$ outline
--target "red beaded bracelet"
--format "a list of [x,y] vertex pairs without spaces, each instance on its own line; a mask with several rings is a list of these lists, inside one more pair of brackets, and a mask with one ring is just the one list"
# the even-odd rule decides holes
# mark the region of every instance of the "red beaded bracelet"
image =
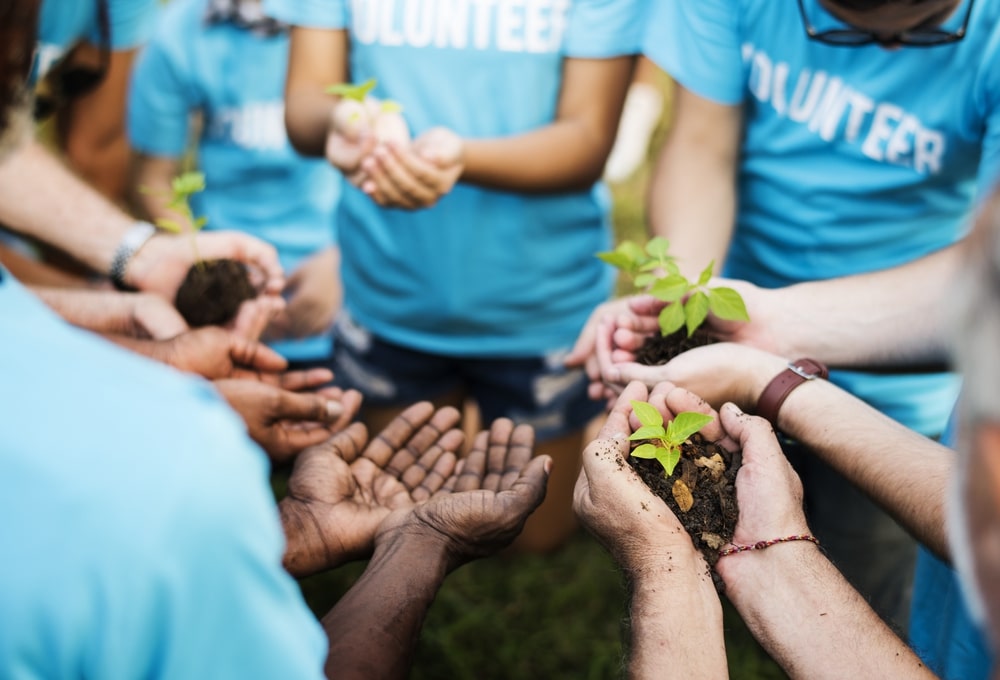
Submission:
[[718,554],[720,558],[733,554],[753,550],[761,550],[779,543],[803,540],[812,542],[818,546],[819,542],[817,538],[808,534],[802,534],[767,540],[758,542],[754,544],[744,545],[734,544],[727,548],[720,550]]

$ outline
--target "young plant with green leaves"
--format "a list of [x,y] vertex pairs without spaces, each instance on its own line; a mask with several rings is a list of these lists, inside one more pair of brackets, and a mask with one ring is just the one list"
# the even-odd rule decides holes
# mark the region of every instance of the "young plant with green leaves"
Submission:
[[633,400],[630,403],[641,424],[640,428],[629,437],[629,441],[645,441],[631,451],[630,455],[638,458],[655,459],[664,467],[666,477],[671,476],[681,457],[681,445],[710,422],[714,420],[713,416],[695,412],[680,412],[664,427],[663,417],[659,410],[650,404]]
[[[205,216],[195,217],[190,206],[190,196],[205,189],[205,178],[203,172],[189,171],[172,178],[166,207],[185,217],[185,225],[172,218],[161,217],[155,220],[156,226],[167,231],[177,234],[188,233],[190,237],[196,263],[201,264],[202,260],[198,252],[195,234],[207,224],[208,220]],[[147,187],[142,187],[141,192],[146,193],[159,193]]]
[[389,99],[380,100],[369,96],[378,82],[373,78],[359,84],[340,83],[327,87],[325,92],[340,97],[342,101],[335,111],[335,117],[339,128],[342,132],[354,134],[364,127],[370,128],[377,140],[384,142],[393,141],[402,144],[409,142],[410,138],[409,129],[402,115],[403,107],[396,101]]
[[749,317],[743,299],[735,289],[721,286],[711,287],[707,285],[713,275],[714,260],[703,270],[695,282],[690,281],[680,273],[674,257],[669,254],[669,241],[661,237],[654,237],[643,247],[631,241],[623,241],[615,250],[596,254],[601,260],[617,268],[632,279],[634,287],[668,303],[659,314],[659,325],[662,335],[667,336],[686,326],[689,338],[703,322],[710,311],[721,319],[737,321],[748,321]]

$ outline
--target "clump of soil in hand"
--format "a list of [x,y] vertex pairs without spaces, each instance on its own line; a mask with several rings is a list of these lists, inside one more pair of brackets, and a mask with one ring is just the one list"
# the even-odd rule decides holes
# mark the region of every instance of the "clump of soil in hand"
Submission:
[[[669,478],[658,460],[629,457],[628,462],[655,495],[659,496],[677,517],[691,537],[695,546],[705,557],[711,568],[718,561],[718,551],[732,540],[738,516],[738,508],[735,490],[735,478],[742,461],[741,452],[730,452],[697,433],[681,446],[681,459]],[[712,570],[712,579],[718,591],[723,592],[723,582]]]
[[243,263],[230,259],[218,259],[199,262],[191,266],[176,295],[175,305],[190,327],[224,324],[232,320],[243,302],[256,297],[258,293],[250,279],[249,273]]
[[711,335],[704,327],[698,327],[689,338],[686,328],[682,328],[668,335],[662,335],[655,333],[647,338],[636,353],[636,362],[648,366],[663,365],[684,351],[716,342],[716,338]]

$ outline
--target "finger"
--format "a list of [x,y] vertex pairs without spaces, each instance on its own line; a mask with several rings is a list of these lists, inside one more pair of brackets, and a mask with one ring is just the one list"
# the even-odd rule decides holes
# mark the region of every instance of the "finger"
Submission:
[[[444,434],[437,442],[432,445],[400,475],[400,479],[411,495],[414,490],[424,484],[428,476],[433,476],[437,461],[443,456],[449,454],[454,457],[456,451],[460,449],[464,440],[464,435],[461,430],[455,429]],[[431,479],[428,483],[429,486],[440,487],[444,480]],[[393,465],[391,460],[387,472]]]
[[279,262],[276,249],[271,245],[257,238],[239,232],[225,231],[202,232],[197,235],[198,250],[202,259],[231,258],[260,269],[264,276],[264,292],[278,295],[284,286],[283,271]]
[[229,326],[235,333],[250,340],[259,340],[265,330],[271,322],[280,316],[285,307],[284,299],[273,295],[261,295],[256,298],[242,302],[236,317]]
[[164,340],[172,338],[190,329],[177,309],[158,295],[148,294],[136,294],[138,303],[137,316],[142,327],[153,340]]
[[299,393],[281,390],[277,402],[276,409],[272,412],[272,416],[275,420],[308,421],[325,424],[334,422],[343,414],[343,408],[339,402],[328,399],[321,395],[313,393]]
[[[333,373],[329,369],[323,368],[312,368],[307,370],[288,371],[283,373],[278,376],[278,383],[281,388],[294,392],[317,387],[329,383],[333,378]],[[323,394],[331,399],[339,397],[340,395]]]
[[571,367],[576,367],[585,363],[592,351],[597,324],[600,318],[603,314],[603,304],[593,312],[580,333],[574,345],[564,360],[564,365]]
[[722,408],[720,414],[722,425],[727,433],[737,442],[742,451],[744,466],[751,463],[772,464],[772,459],[779,457],[785,459],[770,423],[764,419],[744,413],[735,404],[727,403]]
[[369,180],[362,185],[362,190],[369,194],[379,205],[411,209],[418,208],[419,204],[404,193],[389,176],[385,167],[379,159],[374,157],[365,161],[361,167],[369,173]]
[[[406,440],[404,445],[398,446],[391,459],[385,467],[386,471],[395,476],[399,476],[410,465],[421,457],[428,449],[441,441],[444,437],[449,437],[447,442],[455,451],[454,438],[449,433],[461,421],[461,414],[457,409],[450,407],[445,407],[435,411],[429,422],[425,423],[411,436]],[[456,446],[461,446],[460,440]]]
[[509,440],[509,446],[500,483],[500,490],[510,489],[520,477],[525,468],[532,459],[534,453],[535,429],[528,424],[521,424],[514,428]]
[[394,145],[379,145],[373,154],[383,169],[386,177],[397,191],[412,205],[423,207],[431,205],[439,198],[443,182],[440,170],[434,165],[409,152]]
[[627,438],[633,430],[630,424],[630,417],[632,410],[631,401],[645,401],[649,395],[645,386],[640,382],[631,382],[625,388],[614,404],[598,434],[598,439],[610,439],[617,435]]
[[461,470],[458,474],[457,483],[453,486],[456,492],[475,490],[481,489],[486,470],[486,451],[489,440],[489,434],[486,430],[477,435],[472,448],[469,453],[462,461]]
[[509,490],[505,491],[506,494],[512,494],[514,498],[512,511],[516,513],[530,514],[541,504],[545,497],[549,475],[551,470],[552,460],[549,456],[544,455],[531,460]]
[[434,406],[429,402],[418,402],[405,410],[398,416],[391,421],[387,427],[377,434],[375,438],[365,450],[364,457],[370,460],[380,469],[384,469],[396,452],[403,448],[416,431],[429,421],[434,413]]
[[367,440],[367,428],[361,423],[353,423],[347,428],[328,437],[325,443],[309,450],[300,455],[298,463],[302,461],[304,455],[310,451],[324,455],[335,455],[348,463],[352,463],[359,458]]
[[411,492],[411,498],[416,502],[423,502],[444,488],[450,481],[453,485],[457,479],[456,474],[458,460],[456,455],[450,451],[444,451],[440,457],[436,460],[433,467],[428,473],[418,487]]
[[595,353],[599,369],[600,377],[604,382],[611,383],[621,382],[621,377],[612,357],[613,349],[613,336],[615,328],[610,318],[606,316],[599,321],[595,334],[594,341]]
[[506,418],[499,418],[492,423],[488,436],[487,463],[486,475],[483,481],[482,489],[495,492],[500,491],[500,484],[504,473],[505,463],[510,446],[510,442],[514,427],[512,421]]
[[274,445],[268,447],[267,451],[271,460],[277,463],[282,463],[286,462],[305,449],[322,443],[330,438],[330,432],[322,428],[305,428],[289,423],[278,423],[273,426]]
[[233,363],[239,367],[261,371],[275,373],[283,371],[287,368],[287,361],[275,351],[258,342],[240,336],[230,335],[230,356]]
[[681,387],[671,385],[671,389],[666,392],[666,404],[672,413],[695,412],[711,416],[714,419],[699,431],[708,441],[717,442],[727,436],[722,424],[719,415],[711,405],[699,396]]

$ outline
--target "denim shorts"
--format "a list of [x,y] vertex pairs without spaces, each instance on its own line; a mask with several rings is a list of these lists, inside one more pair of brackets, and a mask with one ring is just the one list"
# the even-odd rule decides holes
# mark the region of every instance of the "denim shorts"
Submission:
[[587,395],[588,380],[582,369],[563,367],[563,360],[570,348],[559,348],[539,357],[493,358],[469,358],[445,356],[410,349],[384,341],[359,324],[342,310],[335,325],[332,366],[337,386],[356,389],[363,394],[365,405],[379,407],[404,407],[421,400],[432,400],[459,389],[477,402],[484,425],[500,417],[508,417],[516,423],[527,423],[534,427],[537,441],[548,441],[581,429],[593,418],[603,412],[603,403],[590,400]]

